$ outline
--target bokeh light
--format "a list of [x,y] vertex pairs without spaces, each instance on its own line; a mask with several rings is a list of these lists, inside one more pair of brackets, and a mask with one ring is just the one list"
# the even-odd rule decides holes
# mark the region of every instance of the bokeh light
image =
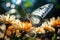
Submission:
[[11,13],[15,13],[17,11],[15,9],[11,9],[10,11]]
[[15,5],[13,4],[11,4],[11,8],[15,8]]
[[10,5],[10,2],[7,2],[6,5],[6,7],[10,7],[11,3]]
[[12,3],[18,5],[21,3],[21,0],[11,0]]

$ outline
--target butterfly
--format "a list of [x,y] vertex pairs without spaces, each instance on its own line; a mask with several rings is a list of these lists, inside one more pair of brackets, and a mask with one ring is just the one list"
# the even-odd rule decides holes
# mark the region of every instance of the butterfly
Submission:
[[41,18],[43,18],[50,12],[53,7],[53,4],[48,4],[44,5],[38,8],[31,13],[32,16],[31,17],[32,24],[34,24],[38,26],[40,26],[42,22]]

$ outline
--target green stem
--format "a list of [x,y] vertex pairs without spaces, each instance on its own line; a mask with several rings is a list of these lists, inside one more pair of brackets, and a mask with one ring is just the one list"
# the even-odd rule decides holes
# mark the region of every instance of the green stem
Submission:
[[53,34],[52,40],[56,40],[56,38],[57,34],[55,32],[54,35]]

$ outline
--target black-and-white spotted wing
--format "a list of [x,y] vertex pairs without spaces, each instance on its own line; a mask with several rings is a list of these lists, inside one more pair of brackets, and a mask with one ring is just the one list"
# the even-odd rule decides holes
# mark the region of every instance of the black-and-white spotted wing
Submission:
[[38,8],[32,12],[32,15],[37,15],[43,18],[50,12],[53,7],[53,4],[48,4],[44,5]]
[[48,13],[49,12],[50,12],[53,7],[53,4],[47,4],[45,5],[44,5],[38,8],[31,13],[32,17],[31,18],[32,24],[37,25],[35,26],[40,26],[42,23],[42,19],[40,18],[44,18]]

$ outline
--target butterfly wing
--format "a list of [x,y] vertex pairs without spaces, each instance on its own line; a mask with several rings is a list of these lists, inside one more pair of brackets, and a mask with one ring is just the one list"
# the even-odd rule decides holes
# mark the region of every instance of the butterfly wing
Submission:
[[53,4],[48,4],[44,5],[38,8],[32,12],[32,15],[37,15],[43,18],[50,12],[53,7]]
[[43,23],[42,22],[41,18],[43,18],[50,12],[53,7],[53,4],[47,4],[45,5],[44,5],[38,8],[31,13],[32,17],[31,18],[32,24],[39,26]]

